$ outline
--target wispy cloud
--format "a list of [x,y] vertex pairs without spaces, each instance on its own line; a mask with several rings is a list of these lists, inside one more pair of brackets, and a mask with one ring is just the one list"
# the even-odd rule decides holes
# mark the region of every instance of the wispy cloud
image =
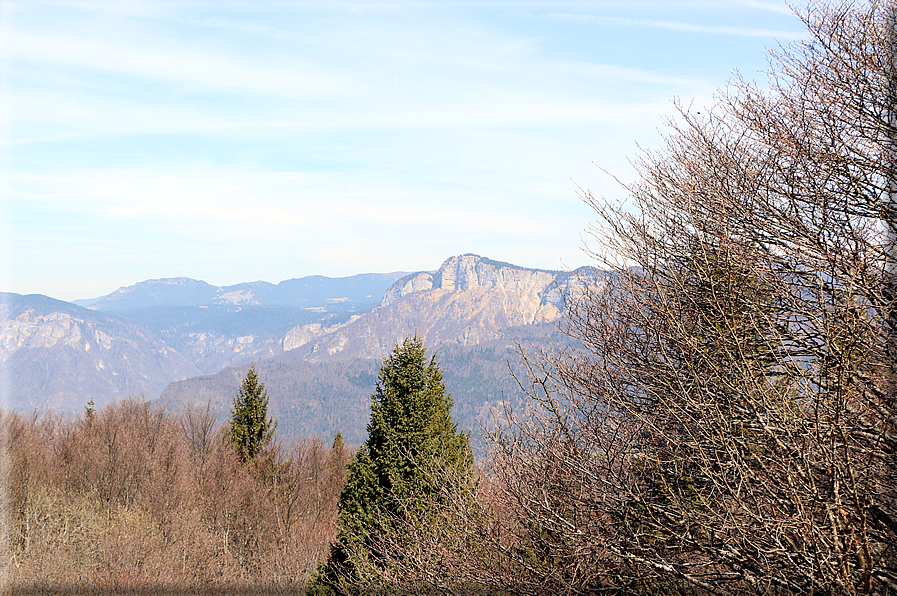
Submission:
[[287,63],[266,63],[262,65],[227,59],[221,56],[172,45],[156,47],[107,43],[82,38],[44,37],[13,32],[6,41],[7,58],[11,60],[46,63],[62,67],[95,70],[126,76],[179,82],[199,89],[203,87],[257,95],[309,97],[346,92],[346,83],[333,73],[318,72],[295,61]]
[[83,11],[101,12],[120,16],[135,17],[157,16],[167,14],[176,2],[160,2],[156,0],[3,0],[16,12],[27,10],[75,9]]
[[641,19],[614,19],[619,22],[630,25],[674,30],[690,32],[749,37],[767,37],[779,39],[802,39],[805,34],[801,32],[748,27],[705,25],[685,22]]
[[785,14],[789,15],[793,14],[792,8],[782,3],[766,2],[755,0],[732,0],[737,4],[769,11],[781,14]]
[[801,39],[805,37],[805,32],[797,31],[723,25],[711,25],[679,21],[634,18],[602,16],[584,14],[550,13],[548,18],[576,20],[588,22],[597,22],[634,27],[644,27],[687,32],[730,36],[776,38],[782,40]]
[[[1,184],[10,220],[0,237],[17,256],[10,269],[15,291],[39,291],[65,298],[91,296],[140,279],[184,274],[220,283],[259,278],[275,281],[312,272],[330,275],[393,269],[433,268],[452,253],[473,251],[527,266],[582,265],[578,236],[593,214],[576,197],[576,184],[608,197],[626,193],[594,167],[594,161],[628,181],[634,173],[625,156],[636,153],[635,141],[654,147],[674,94],[709,104],[712,91],[733,68],[756,68],[769,37],[788,38],[792,22],[764,9],[762,20],[741,18],[762,10],[717,0],[494,1],[434,2],[328,2],[265,0],[0,0],[0,7],[14,17],[2,21],[3,107],[9,127],[0,136],[0,155],[7,153]],[[63,286],[87,281],[98,289],[73,292]],[[572,24],[574,18],[604,25],[598,39],[594,27]],[[585,6],[613,17],[575,16]],[[668,30],[708,34],[681,37]]]
[[[260,278],[275,281],[304,274],[346,275],[366,270],[429,269],[451,254],[473,251],[539,266],[559,267],[560,258],[576,259],[576,235],[586,210],[556,207],[539,215],[521,207],[522,188],[513,193],[516,201],[499,200],[486,189],[473,188],[460,197],[451,187],[395,186],[389,175],[333,173],[311,174],[188,169],[182,170],[105,170],[16,177],[12,185],[23,190],[9,197],[18,205],[11,214],[18,228],[10,239],[13,251],[24,256],[12,264],[14,277],[19,277],[43,258],[63,255],[71,270],[92,271],[98,259],[110,267],[125,254],[133,267],[162,269],[157,275],[187,274],[194,277],[233,282]],[[205,272],[196,272],[197,263],[211,250],[216,262],[204,264]],[[135,270],[116,283],[123,284],[144,278]],[[335,251],[347,258],[339,262],[326,262]],[[569,246],[565,251],[543,249],[559,243]],[[523,236],[529,240],[512,251],[502,245],[516,245]],[[44,214],[57,213],[55,220],[38,222]],[[524,256],[522,251],[538,254],[541,245],[542,257]],[[71,299],[79,296],[56,292],[57,296]],[[47,278],[40,285],[50,287],[56,282]]]
[[579,75],[605,80],[610,79],[621,81],[643,83],[666,86],[674,88],[707,88],[708,81],[695,78],[674,76],[660,72],[628,67],[612,64],[603,64],[575,61],[558,61],[551,63],[551,67],[557,70]]

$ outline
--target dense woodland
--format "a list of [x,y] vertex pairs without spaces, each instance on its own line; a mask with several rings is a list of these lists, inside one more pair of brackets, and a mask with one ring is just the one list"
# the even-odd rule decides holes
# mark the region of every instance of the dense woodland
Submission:
[[897,159],[893,153],[897,136],[897,5],[893,2],[812,2],[802,13],[809,37],[773,54],[768,91],[736,77],[708,114],[682,107],[662,149],[642,155],[626,206],[583,195],[597,212],[595,259],[607,274],[582,280],[566,303],[565,331],[581,346],[525,355],[518,389],[528,408],[504,411],[502,422],[488,431],[488,453],[476,472],[467,436],[449,419],[452,401],[440,367],[412,337],[385,359],[373,387],[368,437],[351,457],[337,439],[330,448],[317,438],[286,447],[264,441],[272,427],[265,413],[248,417],[264,449],[236,449],[233,429],[216,430],[207,410],[169,414],[139,402],[124,402],[72,420],[4,415],[10,450],[9,555],[14,586],[91,586],[99,593],[177,586],[177,590],[300,592],[315,594],[747,594],[814,595],[897,594]]

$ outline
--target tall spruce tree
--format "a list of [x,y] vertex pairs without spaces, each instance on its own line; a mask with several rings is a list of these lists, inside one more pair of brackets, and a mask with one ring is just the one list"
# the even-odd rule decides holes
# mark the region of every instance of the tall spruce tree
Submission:
[[245,462],[253,459],[270,443],[278,421],[267,418],[268,395],[253,362],[242,381],[238,394],[235,398],[229,422],[229,438]]
[[472,479],[473,458],[468,433],[459,432],[451,417],[452,398],[445,390],[442,371],[433,356],[427,359],[421,338],[408,337],[384,360],[372,398],[368,437],[349,465],[346,487],[341,495],[337,542],[333,545],[329,560],[310,583],[309,593],[352,592],[364,588],[368,581],[364,572],[365,567],[379,564],[379,544],[401,540],[400,531],[394,522],[414,508],[418,514],[438,501],[441,488],[438,471],[453,470]]

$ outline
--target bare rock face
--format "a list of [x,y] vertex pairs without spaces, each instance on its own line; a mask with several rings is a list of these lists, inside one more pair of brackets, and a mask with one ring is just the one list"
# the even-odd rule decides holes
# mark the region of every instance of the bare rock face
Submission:
[[[0,331],[0,362],[5,361],[17,351],[24,348],[52,348],[58,345],[84,349],[88,352],[91,348],[91,343],[82,337],[80,321],[74,319],[68,314],[56,312],[45,315],[36,315],[32,309],[20,314],[14,318],[5,317]],[[109,347],[108,336],[96,329],[96,338],[103,347]]]
[[347,322],[328,326],[321,323],[315,323],[300,325],[293,328],[287,332],[282,341],[282,348],[284,352],[293,350],[307,344],[314,339],[328,334],[333,333],[360,318],[360,315],[353,315]]
[[531,287],[540,286],[540,290],[556,281],[556,273],[522,268],[469,254],[459,256],[450,258],[444,262],[437,274],[436,286],[446,290],[466,291],[475,288],[503,290],[507,292],[526,293]]
[[179,353],[162,342],[144,328],[125,320],[38,295],[26,296],[3,294],[0,309],[0,361],[8,388],[9,406],[18,409],[49,407],[61,410],[78,411],[91,397],[99,405],[111,399],[142,395],[151,399],[157,397],[168,383],[199,374],[199,370]]
[[428,345],[454,344],[467,346],[503,338],[507,328],[554,322],[562,316],[562,299],[569,277],[567,273],[523,268],[470,254],[448,258],[436,273],[420,272],[401,279],[388,289],[380,306],[349,324],[322,335],[314,341],[308,335],[309,359],[316,360],[338,357],[378,358],[388,353],[396,343],[413,333],[422,336]]
[[399,280],[387,290],[381,303],[381,306],[386,306],[398,300],[403,297],[413,293],[432,289],[434,286],[433,274],[426,272],[419,272],[411,275]]
[[449,257],[435,273],[423,272],[415,273],[397,281],[386,292],[380,306],[385,307],[408,295],[437,288],[449,291],[466,291],[478,288],[485,290],[495,289],[509,293],[530,293],[535,287],[537,293],[557,282],[559,278],[567,278],[565,273],[523,268],[506,263],[495,261],[471,254]]
[[276,339],[260,337],[251,334],[235,336],[211,331],[182,334],[179,338],[180,342],[179,351],[202,371],[208,373],[215,372],[229,366],[271,357],[281,353],[280,342]]

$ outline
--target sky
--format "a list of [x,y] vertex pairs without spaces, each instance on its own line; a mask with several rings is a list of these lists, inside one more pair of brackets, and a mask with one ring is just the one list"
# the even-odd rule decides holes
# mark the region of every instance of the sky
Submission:
[[583,188],[612,200],[625,197],[624,184],[637,176],[629,161],[643,150],[661,148],[667,119],[675,117],[674,98],[697,109],[710,104],[735,71],[765,87],[768,50],[804,37],[804,27],[783,0],[414,1],[0,0],[0,291],[38,293],[64,300],[98,297],[138,281],[182,275],[220,285],[259,280],[274,282],[315,274],[334,277],[373,272],[434,270],[449,256],[470,252],[528,267],[568,270],[591,262],[583,250],[584,232],[596,215],[579,197]]

